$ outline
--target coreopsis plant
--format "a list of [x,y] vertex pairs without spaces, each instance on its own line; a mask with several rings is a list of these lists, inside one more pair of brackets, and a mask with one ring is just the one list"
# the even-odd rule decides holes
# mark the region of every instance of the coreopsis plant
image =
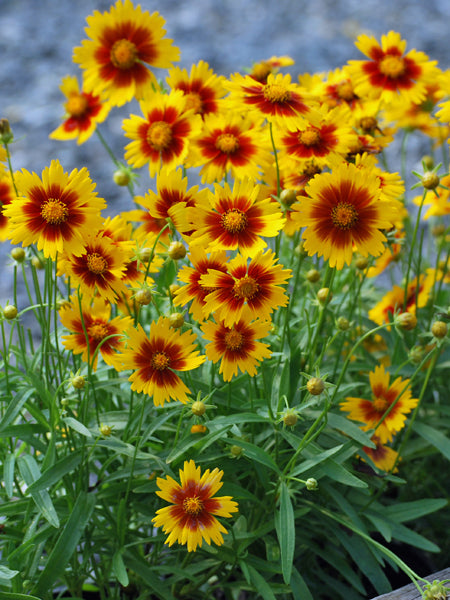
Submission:
[[[218,74],[203,60],[185,70],[174,65],[181,52],[165,34],[163,17],[127,0],[118,0],[110,9],[87,17],[86,37],[74,50],[74,63],[81,71],[62,80],[62,118],[48,134],[64,143],[86,143],[98,133],[125,209],[114,213],[90,177],[88,164],[69,171],[53,156],[40,175],[15,165],[14,136],[6,120],[0,120],[0,235],[13,243],[8,268],[14,283],[1,307],[0,448],[3,477],[0,489],[0,597],[13,600],[94,599],[111,600],[246,599],[359,600],[396,588],[393,572],[403,573],[422,591],[424,575],[443,567],[450,550],[443,511],[448,502],[444,486],[450,452],[448,406],[450,244],[448,179],[449,79],[424,53],[409,49],[398,33],[389,32],[380,40],[360,35],[356,45],[366,57],[325,74],[296,74],[291,57],[273,57],[250,66],[246,73]],[[422,136],[430,147],[412,194],[408,188],[406,167],[417,168],[407,152],[410,135]],[[119,154],[107,144],[99,128],[118,107],[127,110]],[[401,161],[390,145],[402,139]],[[417,560],[404,550],[414,547]]]

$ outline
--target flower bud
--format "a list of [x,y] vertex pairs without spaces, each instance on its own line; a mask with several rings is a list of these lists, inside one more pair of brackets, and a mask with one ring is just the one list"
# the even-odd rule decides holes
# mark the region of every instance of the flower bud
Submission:
[[339,330],[344,331],[348,330],[350,326],[350,323],[348,319],[342,316],[341,316],[337,319],[336,324]]
[[168,295],[171,297],[173,297],[175,293],[179,288],[180,290],[180,285],[176,284],[170,284],[169,287],[168,291]]
[[122,165],[113,173],[113,179],[117,186],[127,186],[130,182],[132,180],[130,170],[126,167]]
[[280,202],[287,207],[292,205],[296,200],[296,191],[292,189],[283,189],[280,194]]
[[320,273],[318,270],[314,269],[310,269],[307,273],[306,275],[306,279],[310,282],[312,283],[316,283],[320,278]]
[[237,445],[232,445],[230,448],[230,452],[232,456],[233,457],[237,458],[241,456],[243,452],[243,448],[241,446]]
[[317,480],[314,478],[308,478],[305,483],[307,490],[311,491],[315,491],[319,488]]
[[319,378],[315,377],[311,377],[308,381],[306,385],[308,392],[313,395],[320,395],[323,391],[325,388],[325,384],[323,380]]
[[175,241],[170,244],[168,251],[168,255],[171,259],[175,260],[179,260],[185,258],[186,254],[187,253],[186,248],[183,243],[178,241]]
[[201,424],[195,424],[191,426],[190,432],[193,434],[202,433],[200,434],[206,433],[207,429],[207,428],[205,425]]
[[329,288],[321,288],[317,293],[317,298],[320,303],[324,305],[331,301],[332,297],[332,293]]
[[138,290],[134,296],[135,301],[140,305],[143,306],[149,305],[152,300],[152,294],[149,288],[143,288],[139,290]]
[[423,346],[419,345],[415,345],[410,349],[409,354],[409,359],[410,359],[412,363],[417,365],[421,362],[424,357],[426,353],[426,348]]
[[424,169],[426,169],[430,171],[434,168],[434,158],[428,155],[424,155],[422,159],[422,163],[424,167]]
[[4,307],[3,312],[5,319],[10,320],[14,320],[17,316],[18,312],[17,308],[13,305],[8,305]]
[[439,176],[435,173],[431,171],[426,171],[421,178],[421,181],[424,188],[428,190],[433,190],[437,188],[440,182],[440,180]]
[[447,324],[443,321],[435,321],[432,326],[431,328],[431,332],[435,338],[440,339],[444,338],[447,334],[448,330],[448,328]]
[[408,331],[414,330],[417,325],[417,320],[416,316],[412,313],[408,312],[398,314],[395,318],[395,325],[401,329]]
[[355,261],[355,267],[359,270],[363,271],[364,270],[368,267],[369,261],[367,257],[359,256],[358,256]]
[[443,235],[446,229],[445,225],[443,224],[438,224],[433,227],[432,226],[431,232],[434,237],[439,237]]
[[84,376],[80,375],[76,375],[72,377],[71,382],[74,388],[77,389],[83,389],[85,386],[85,380]]
[[100,432],[104,437],[108,437],[112,434],[112,430],[111,426],[102,424],[100,427]]
[[298,416],[294,409],[289,409],[287,410],[286,410],[283,416],[283,421],[284,425],[291,427],[293,427],[297,424],[298,420]]
[[203,401],[197,400],[192,403],[191,408],[191,412],[196,416],[201,416],[205,413],[206,409],[206,407]]
[[170,327],[175,328],[173,329],[178,329],[182,327],[184,323],[184,315],[181,313],[178,312],[170,314],[169,319]]
[[22,263],[25,259],[26,254],[24,249],[21,247],[16,247],[11,250],[11,257],[18,263]]
[[152,256],[152,249],[147,247],[143,247],[139,252],[138,259],[145,264],[147,264],[151,258]]
[[4,144],[8,144],[9,143],[13,140],[13,136],[10,125],[8,119],[4,118],[0,118],[0,142]]
[[35,269],[40,270],[44,268],[44,264],[40,257],[36,256],[33,256],[31,259],[31,263]]

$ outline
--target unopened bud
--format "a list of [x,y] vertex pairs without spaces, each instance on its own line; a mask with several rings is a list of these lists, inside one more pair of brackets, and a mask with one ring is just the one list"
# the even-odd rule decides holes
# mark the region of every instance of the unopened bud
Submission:
[[11,257],[18,263],[22,263],[24,260],[26,255],[25,250],[21,247],[16,247],[11,250]]
[[182,327],[184,323],[184,315],[181,313],[178,312],[170,314],[169,319],[170,327],[175,328],[173,329],[178,329]]
[[206,433],[207,429],[207,428],[205,425],[201,424],[195,424],[191,426],[190,432],[193,434],[202,433]]
[[309,491],[315,491],[319,488],[317,480],[314,478],[308,478],[305,483],[306,487]]
[[325,387],[325,383],[322,379],[315,377],[311,377],[308,381],[306,385],[307,389],[311,395],[320,395],[323,391]]
[[435,321],[432,326],[431,328],[431,332],[435,338],[440,339],[444,338],[447,334],[448,330],[448,328],[447,324],[443,321]]
[[236,445],[232,445],[230,448],[230,452],[233,457],[237,458],[241,456],[243,452],[243,448],[240,446]]
[[283,421],[284,425],[291,427],[293,427],[297,424],[298,420],[298,416],[294,409],[289,409],[287,410],[286,410],[283,417]]
[[175,241],[170,244],[168,251],[168,255],[171,259],[175,260],[179,260],[184,258],[185,257],[187,252],[186,248],[183,243],[178,241]]
[[332,293],[329,288],[321,288],[317,293],[317,297],[318,301],[322,304],[325,304],[332,300]]
[[191,412],[196,416],[201,416],[205,413],[206,409],[206,407],[203,401],[197,400],[192,403],[191,408]]
[[171,284],[169,285],[168,294],[169,296],[173,297],[176,292],[181,286],[177,284]]
[[412,313],[408,312],[404,312],[399,314],[395,318],[395,325],[400,328],[407,331],[414,330],[417,325],[417,320],[416,316]]
[[72,376],[71,382],[74,388],[77,389],[83,389],[85,386],[85,378],[81,375],[77,375],[73,377]]
[[135,301],[140,305],[143,306],[149,305],[152,300],[152,294],[149,288],[143,288],[139,290],[138,290],[134,296]]
[[434,167],[434,158],[428,155],[424,155],[422,159],[422,163],[425,169],[429,170],[430,172]]
[[10,125],[8,119],[4,118],[0,118],[0,142],[4,144],[8,144],[9,143],[13,140],[13,136]]
[[339,330],[344,331],[348,330],[350,326],[350,323],[348,319],[342,316],[338,317],[336,324]]
[[428,190],[433,190],[437,188],[440,182],[440,178],[439,177],[436,173],[432,172],[427,172],[422,176],[421,180],[423,187]]
[[113,174],[113,179],[117,186],[127,186],[130,182],[132,180],[130,170],[126,168],[128,167],[120,166]]
[[40,257],[36,256],[33,256],[31,259],[31,263],[35,269],[40,270],[44,268],[44,264]]
[[292,205],[296,200],[296,191],[292,189],[285,189],[281,191],[280,196],[280,202],[287,207]]
[[306,279],[310,282],[312,283],[316,283],[320,278],[320,273],[318,270],[314,269],[310,269],[307,273],[306,275]]
[[16,318],[18,313],[16,306],[12,305],[8,305],[4,307],[3,312],[5,319],[10,320],[12,320]]
[[107,425],[101,425],[100,429],[100,433],[105,437],[109,437],[112,433],[112,429],[111,426]]
[[367,257],[359,256],[358,256],[355,261],[355,267],[359,270],[363,271],[364,270],[368,267],[369,262]]

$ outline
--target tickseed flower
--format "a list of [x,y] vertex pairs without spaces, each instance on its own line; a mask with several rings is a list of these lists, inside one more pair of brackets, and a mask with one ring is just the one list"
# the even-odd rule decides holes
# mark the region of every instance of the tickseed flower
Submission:
[[281,286],[289,279],[292,273],[290,269],[283,269],[282,265],[277,263],[274,251],[269,250],[264,253],[259,253],[247,265],[247,260],[239,254],[228,263],[228,273],[213,269],[209,269],[207,274],[201,276],[200,281],[201,285],[214,289],[205,298],[205,311],[216,311],[216,318],[223,321],[224,327],[230,327],[240,320],[245,304],[249,307],[253,319],[269,320],[272,312],[280,306],[287,306],[288,298]]
[[299,212],[291,217],[302,226],[306,226],[303,236],[305,249],[310,256],[317,254],[328,260],[331,267],[342,269],[345,263],[350,266],[354,250],[363,256],[378,256],[384,251],[386,238],[382,230],[390,230],[397,217],[397,208],[394,203],[380,200],[379,184],[376,175],[360,171],[354,164],[342,163],[330,173],[319,174],[310,181],[306,189],[309,198],[299,197],[299,205],[294,207]]
[[398,459],[398,453],[392,448],[386,445],[382,444],[378,435],[374,434],[371,438],[371,441],[375,444],[375,448],[364,446],[362,449],[366,455],[370,458],[377,468],[384,471],[391,472]]
[[302,117],[306,117],[308,122],[320,122],[321,117],[319,113],[312,108],[313,103],[306,90],[302,89],[298,84],[292,83],[290,75],[275,74],[269,74],[265,83],[259,82],[249,75],[243,76],[236,73],[224,84],[231,93],[227,101],[238,110],[247,110],[258,118],[264,118],[271,123],[296,128]]
[[69,301],[59,311],[62,325],[72,333],[62,337],[64,347],[76,354],[80,354],[83,361],[88,363],[88,355],[94,370],[96,370],[99,352],[107,365],[114,365],[117,354],[124,348],[123,334],[131,327],[133,320],[129,317],[116,317],[111,320],[111,304],[100,297],[95,298],[92,304],[90,298],[82,298],[81,303],[81,311],[77,296],[72,296]]
[[165,317],[161,317],[151,323],[149,336],[140,325],[135,329],[128,330],[129,338],[127,347],[119,357],[123,369],[132,369],[133,371],[128,380],[132,382],[131,389],[152,396],[155,406],[162,406],[167,401],[176,400],[184,403],[188,402],[188,396],[190,392],[176,372],[195,369],[205,361],[205,356],[200,356],[195,347],[196,336],[190,330],[183,333],[170,327],[170,320]]
[[229,110],[216,115],[212,114],[205,116],[201,134],[194,139],[190,147],[190,153],[187,160],[187,167],[202,167],[200,171],[202,183],[211,183],[222,180],[229,171],[234,179],[258,179],[261,170],[272,161],[267,137],[261,128],[260,124],[253,121],[248,116],[244,117],[239,113]]
[[78,81],[75,76],[67,76],[62,79],[60,89],[66,98],[64,106],[65,110],[64,122],[55,130],[50,134],[49,138],[60,140],[77,140],[77,144],[81,144],[91,137],[95,130],[98,124],[103,122],[108,115],[111,107],[108,102],[102,102],[101,97],[86,92],[80,89]]
[[206,433],[207,429],[207,428],[205,425],[201,424],[195,424],[191,426],[190,433],[193,434],[201,434]]
[[192,137],[200,132],[202,122],[200,116],[195,114],[192,109],[186,111],[186,100],[182,92],[178,90],[172,91],[168,94],[157,90],[149,90],[146,94],[145,99],[140,102],[139,106],[144,117],[133,115],[123,121],[123,127],[126,137],[132,140],[125,148],[125,160],[135,168],[140,168],[148,163],[150,177],[154,177],[163,166],[170,171],[183,164],[188,152],[189,142]]
[[225,326],[223,322],[215,323],[211,321],[204,322],[201,328],[205,339],[211,342],[205,346],[206,357],[214,363],[221,361],[219,373],[223,374],[224,381],[229,381],[238,374],[238,369],[243,373],[249,373],[253,378],[257,372],[256,368],[263,359],[272,356],[268,345],[257,340],[265,337],[269,334],[272,325],[270,321],[252,320],[252,313],[246,305],[239,320],[229,327]]
[[227,182],[222,186],[215,184],[214,193],[209,191],[208,196],[198,200],[190,212],[190,217],[194,231],[190,241],[192,245],[200,244],[208,250],[234,250],[238,249],[243,257],[253,257],[268,245],[263,238],[277,236],[285,222],[278,203],[269,198],[259,199],[260,187],[250,180],[246,179],[241,181],[235,181],[232,191]]
[[181,90],[186,98],[186,109],[193,109],[196,114],[204,115],[219,112],[219,104],[220,100],[228,92],[224,87],[225,77],[216,75],[205,61],[200,60],[198,64],[192,65],[189,75],[185,69],[181,70],[178,66],[169,70],[169,76],[165,79],[171,89]]
[[133,98],[140,99],[156,80],[155,76],[145,65],[149,65],[158,68],[170,68],[174,62],[179,60],[179,49],[173,46],[171,40],[164,37],[166,32],[163,28],[165,21],[157,12],[151,14],[142,10],[139,4],[136,8],[130,0],[118,0],[108,13],[96,11],[86,19],[88,26],[85,31],[89,39],[82,41],[82,45],[74,49],[73,61],[83,69],[86,91],[99,95],[104,91],[113,106],[122,106]]
[[376,428],[375,432],[381,444],[392,441],[393,435],[404,427],[407,414],[418,405],[418,398],[412,398],[409,379],[403,380],[400,376],[390,385],[390,373],[386,372],[384,366],[375,366],[375,371],[369,373],[369,377],[372,394],[371,400],[354,397],[348,397],[340,405],[341,410],[349,413],[348,418],[365,424],[361,429],[366,430]]
[[95,185],[91,180],[85,167],[80,170],[75,169],[69,174],[64,171],[59,161],[55,160],[42,171],[42,179],[36,174],[23,170],[14,175],[19,195],[3,208],[3,214],[9,218],[9,230],[8,237],[15,243],[22,242],[22,247],[37,243],[37,249],[43,251],[45,257],[55,259],[57,253],[63,252],[79,257],[84,251],[84,242],[86,234],[98,231],[103,221],[99,211],[107,206],[103,199],[97,197],[94,191]]
[[99,237],[87,236],[83,249],[85,254],[78,256],[65,256],[60,267],[61,272],[70,277],[72,286],[79,286],[82,294],[87,297],[93,297],[96,292],[108,302],[116,303],[121,294],[126,294],[127,290],[122,278],[129,256],[108,237]]
[[224,541],[222,534],[228,532],[215,517],[231,517],[231,513],[238,512],[237,502],[233,501],[231,496],[213,497],[223,484],[221,480],[224,472],[215,467],[211,472],[209,468],[201,475],[201,468],[196,466],[194,460],[184,462],[183,469],[179,469],[180,484],[171,477],[157,478],[157,484],[160,490],[155,493],[172,505],[158,510],[152,521],[156,527],[162,527],[164,533],[169,533],[165,543],[171,546],[176,542],[183,545],[187,545],[188,552],[196,551],[197,547],[201,547],[204,539],[209,546],[213,542],[218,545],[222,545]]
[[205,297],[217,288],[203,286],[201,282],[201,277],[211,269],[225,273],[227,272],[227,259],[225,251],[219,251],[213,252],[208,256],[202,246],[198,245],[191,245],[189,257],[191,266],[184,266],[178,273],[178,279],[187,285],[178,287],[174,295],[173,302],[175,306],[184,306],[192,301],[189,311],[197,322],[201,322],[207,318],[210,313],[205,307]]
[[391,31],[386,35],[381,36],[381,44],[373,37],[364,34],[360,35],[355,43],[356,47],[370,60],[355,60],[349,61],[348,70],[353,80],[355,91],[359,96],[367,98],[378,98],[387,103],[398,95],[409,101],[419,103],[425,98],[426,92],[425,84],[432,81],[437,76],[436,61],[430,61],[425,53],[414,50],[405,53],[407,44],[398,33]]

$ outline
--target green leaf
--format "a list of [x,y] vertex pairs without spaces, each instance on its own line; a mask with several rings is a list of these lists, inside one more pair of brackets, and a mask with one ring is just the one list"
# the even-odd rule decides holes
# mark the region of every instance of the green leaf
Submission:
[[76,431],[82,435],[89,438],[93,437],[91,432],[87,427],[77,420],[72,417],[66,417],[62,420],[66,423],[67,426]]
[[441,550],[438,546],[421,535],[401,524],[388,521],[392,528],[392,532],[393,538],[419,548],[423,551],[436,553]]
[[6,494],[11,499],[13,495],[14,474],[15,462],[15,456],[12,452],[5,457],[3,469],[3,476]]
[[81,452],[76,451],[65,457],[46,470],[34,483],[29,486],[28,491],[33,492],[49,488],[55,483],[59,481],[68,473],[76,469],[81,462]]
[[253,585],[258,593],[262,596],[264,600],[277,600],[271,588],[265,579],[255,568],[248,564],[247,563],[248,574]]
[[295,524],[294,513],[288,489],[284,481],[280,487],[280,507],[276,514],[276,529],[280,547],[281,557],[281,563],[283,578],[286,584],[290,584],[293,564],[295,545]]
[[7,580],[14,578],[19,572],[20,571],[10,569],[6,566],[2,565],[0,565],[0,578],[5,579],[9,579]]
[[272,381],[271,400],[271,405],[272,411],[275,415],[279,410],[279,403],[283,395],[289,397],[290,379],[290,350],[288,345],[286,345],[286,353],[283,359],[278,366],[278,367]]
[[[59,519],[48,492],[44,490],[29,492],[38,509],[51,525],[58,529],[60,525]],[[41,474],[37,463],[31,455],[24,455],[18,458],[18,466],[22,477],[27,486],[31,486],[34,482],[40,478]]]
[[323,472],[327,476],[334,480],[349,486],[367,488],[368,484],[355,476],[346,469],[340,464],[333,460],[329,459],[321,464],[320,468]]
[[426,440],[438,450],[450,461],[450,439],[441,432],[435,429],[430,426],[420,422],[415,421],[413,429],[422,437]]
[[328,412],[327,417],[329,425],[334,429],[340,431],[363,446],[374,448],[376,447],[370,438],[371,437],[357,425],[348,418],[338,414]]
[[122,557],[122,553],[120,551],[116,551],[113,557],[112,563],[114,572],[116,576],[118,581],[121,585],[125,587],[129,585],[129,580],[125,565]]
[[313,458],[304,461],[297,466],[297,468],[292,471],[291,476],[296,476],[304,472],[326,460],[326,459],[340,451],[343,447],[342,444],[322,452],[318,454]]
[[410,521],[439,510],[448,504],[448,500],[444,498],[437,499],[425,499],[409,502],[397,503],[383,508],[385,516],[398,523]]
[[151,591],[155,593],[158,600],[173,600],[173,596],[169,588],[166,587],[163,581],[161,581],[158,571],[158,565],[154,568],[149,567],[147,562],[130,550],[126,550],[124,554],[125,562],[126,566],[127,566],[138,574],[141,579],[147,584]]
[[270,455],[259,447],[249,442],[239,439],[233,439],[233,443],[238,446],[242,447],[245,451],[245,456],[262,464],[268,467],[272,470],[279,474],[281,473],[279,468]]
[[42,600],[36,596],[27,594],[16,593],[6,592],[0,592],[0,600]]
[[43,570],[40,575],[36,587],[35,592],[39,594],[44,594],[48,592],[56,580],[60,577],[76,548],[93,511],[95,502],[95,498],[94,494],[88,494],[81,492],[77,498],[69,517],[61,533],[56,542]]
[[294,566],[292,570],[291,584],[292,592],[294,600],[314,600],[314,599],[303,578]]
[[12,398],[9,402],[2,419],[0,423],[0,433],[9,425],[14,422],[16,418],[29,398],[35,391],[34,389],[28,387],[19,391],[19,392],[12,396]]

